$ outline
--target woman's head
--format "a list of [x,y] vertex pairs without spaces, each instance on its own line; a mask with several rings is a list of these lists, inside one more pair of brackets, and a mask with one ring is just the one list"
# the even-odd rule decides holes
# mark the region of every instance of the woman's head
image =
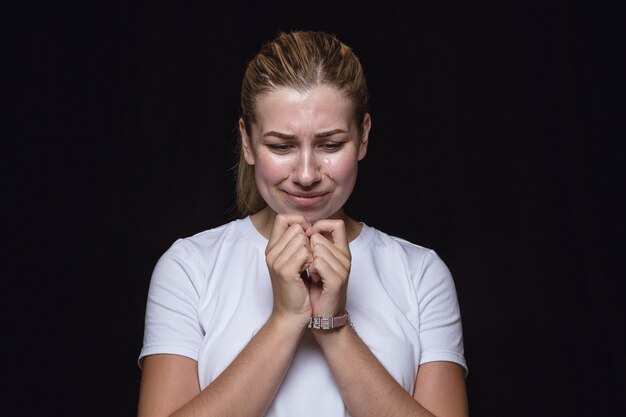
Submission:
[[[309,31],[297,31],[288,33],[281,33],[272,41],[265,44],[248,65],[242,84],[241,97],[241,127],[250,137],[253,124],[257,121],[259,99],[269,93],[284,89],[291,89],[304,94],[317,86],[331,87],[341,92],[352,105],[352,114],[360,136],[363,132],[367,106],[368,94],[365,78],[359,60],[350,48],[341,42],[333,35],[321,32]],[[241,216],[254,213],[265,207],[266,203],[260,195],[255,180],[255,166],[246,162],[240,140],[237,185],[237,207]]]

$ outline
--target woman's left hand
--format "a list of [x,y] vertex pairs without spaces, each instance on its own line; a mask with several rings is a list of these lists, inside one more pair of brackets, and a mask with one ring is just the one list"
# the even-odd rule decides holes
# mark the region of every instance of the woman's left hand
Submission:
[[346,310],[346,298],[348,279],[351,267],[351,255],[348,243],[346,228],[343,220],[331,219],[324,219],[316,222],[306,233],[309,237],[314,258],[308,269],[311,279],[309,292],[313,314],[317,316],[336,316],[344,314]]

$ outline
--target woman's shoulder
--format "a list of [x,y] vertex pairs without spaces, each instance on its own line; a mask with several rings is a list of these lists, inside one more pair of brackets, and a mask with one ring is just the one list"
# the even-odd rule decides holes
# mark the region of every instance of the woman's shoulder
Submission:
[[372,235],[364,255],[376,263],[382,268],[387,267],[396,271],[408,271],[416,285],[433,287],[443,282],[448,282],[452,280],[451,272],[446,263],[439,255],[435,249],[414,242],[408,238],[387,233],[375,228],[369,227],[368,233]]
[[362,253],[366,256],[386,264],[404,265],[408,270],[424,272],[428,270],[436,270],[443,273],[448,273],[448,268],[446,264],[435,249],[425,245],[417,243],[410,238],[388,233],[374,227],[365,225],[364,230],[366,234],[366,244],[363,245]]
[[388,251],[396,251],[414,256],[426,257],[436,255],[435,250],[431,248],[415,242],[406,237],[402,237],[397,235],[388,233],[375,227],[364,224],[364,228],[363,229],[369,238],[367,240],[370,246],[374,247],[378,250],[384,248]]
[[200,256],[205,257],[216,251],[216,249],[230,244],[245,241],[245,239],[241,239],[241,235],[245,232],[245,223],[249,220],[245,219],[236,219],[215,227],[210,228],[188,236],[176,239],[166,251],[163,256],[173,256],[179,258],[186,258]]
[[160,288],[181,285],[181,282],[191,284],[195,293],[201,293],[206,284],[208,273],[218,266],[231,265],[242,257],[234,255],[244,253],[244,260],[246,251],[257,251],[250,239],[245,238],[247,219],[239,219],[175,240],[160,256],[153,271],[151,287]]

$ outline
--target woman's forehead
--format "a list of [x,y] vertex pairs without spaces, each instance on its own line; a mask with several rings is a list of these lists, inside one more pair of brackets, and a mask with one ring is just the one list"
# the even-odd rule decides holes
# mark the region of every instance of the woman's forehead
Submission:
[[291,88],[282,87],[260,95],[256,101],[256,124],[263,130],[274,130],[279,129],[283,130],[318,129],[347,129],[354,123],[354,105],[352,100],[342,91],[334,87],[322,85],[318,85],[306,91],[301,91]]

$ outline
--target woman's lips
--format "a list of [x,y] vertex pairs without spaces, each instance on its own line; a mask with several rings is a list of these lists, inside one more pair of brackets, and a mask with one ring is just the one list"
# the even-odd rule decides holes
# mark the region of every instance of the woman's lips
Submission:
[[292,203],[294,205],[298,207],[313,207],[318,205],[322,203],[328,193],[312,193],[308,194],[302,193],[292,193],[286,192],[287,197]]

